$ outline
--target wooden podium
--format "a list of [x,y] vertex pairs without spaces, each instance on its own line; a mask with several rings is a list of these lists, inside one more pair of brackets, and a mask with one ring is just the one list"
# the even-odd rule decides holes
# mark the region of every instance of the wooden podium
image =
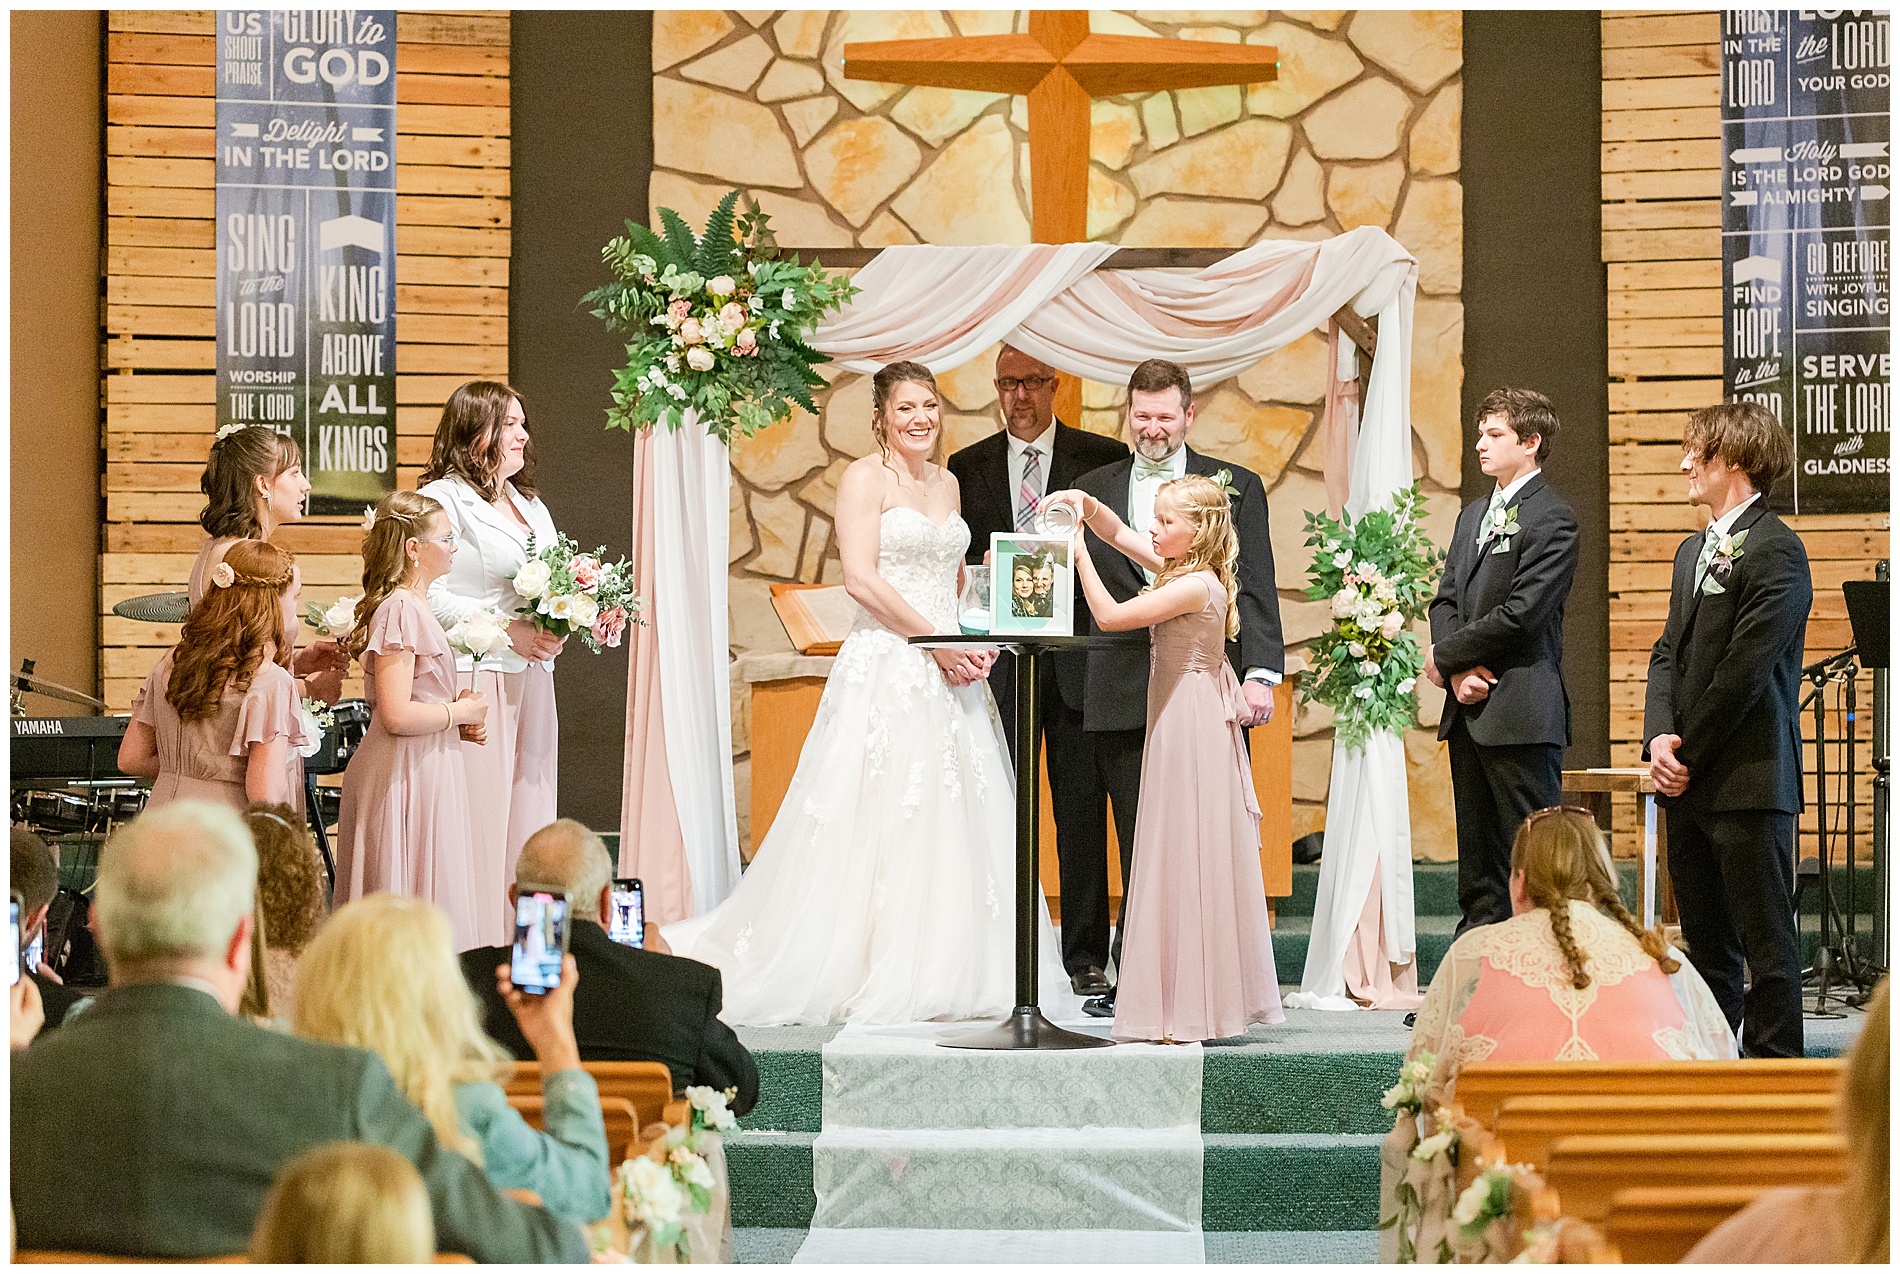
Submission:
[[[741,674],[751,688],[751,846],[760,846],[788,788],[817,709],[831,661],[827,656],[786,655],[748,657]],[[1271,901],[1291,894],[1292,791],[1291,782],[1293,694],[1298,672],[1290,672],[1277,689],[1273,721],[1250,732],[1254,783],[1261,811],[1261,864],[1266,896]],[[1061,921],[1054,825],[1045,757],[1038,766],[1041,781],[1039,875],[1054,921]],[[1122,887],[1116,838],[1111,819],[1108,853],[1112,907],[1118,911]]]

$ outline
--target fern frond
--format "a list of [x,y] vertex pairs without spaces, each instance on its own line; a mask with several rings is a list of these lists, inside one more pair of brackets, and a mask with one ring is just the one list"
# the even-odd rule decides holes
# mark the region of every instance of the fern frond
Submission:
[[707,279],[731,272],[736,252],[734,233],[734,210],[740,191],[736,188],[727,194],[709,216],[705,232],[699,243],[697,272]]

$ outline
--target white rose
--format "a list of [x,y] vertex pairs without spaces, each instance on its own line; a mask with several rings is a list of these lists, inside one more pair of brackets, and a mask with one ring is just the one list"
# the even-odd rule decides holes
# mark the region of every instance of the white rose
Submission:
[[1350,588],[1342,588],[1332,597],[1331,612],[1334,618],[1343,619],[1352,615],[1357,605],[1359,597],[1356,591]]
[[1380,622],[1379,629],[1382,636],[1389,641],[1397,638],[1403,628],[1404,618],[1401,612],[1394,610],[1386,613]]
[[644,1156],[623,1162],[621,1170],[621,1184],[634,1219],[657,1225],[676,1224],[680,1219],[684,1204],[684,1193],[668,1169]]
[[464,632],[464,644],[471,653],[477,655],[487,655],[506,643],[507,639],[505,628],[499,616],[490,611],[478,611],[460,625]]
[[735,281],[729,276],[719,275],[709,280],[706,285],[706,290],[716,296],[727,296],[732,294],[736,289]]
[[583,593],[572,597],[571,620],[577,627],[590,629],[598,616],[598,604],[593,597]]
[[333,636],[340,636],[348,633],[354,627],[355,609],[360,597],[346,597],[341,598],[323,613],[323,623]]
[[518,595],[527,598],[540,598],[546,595],[551,576],[551,570],[547,563],[538,559],[527,562],[516,574],[512,583]]
[[1349,642],[1348,647],[1349,653],[1356,659],[1363,659],[1367,652],[1366,648],[1362,643],[1356,642]]
[[703,347],[695,347],[687,352],[687,361],[690,367],[697,371],[708,371],[713,368],[715,361],[714,353]]

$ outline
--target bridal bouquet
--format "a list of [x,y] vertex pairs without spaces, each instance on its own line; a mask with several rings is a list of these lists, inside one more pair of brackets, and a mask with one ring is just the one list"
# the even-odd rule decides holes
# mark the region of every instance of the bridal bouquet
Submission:
[[857,290],[844,274],[829,275],[818,267],[780,259],[764,213],[755,207],[735,218],[736,188],[711,213],[704,233],[696,235],[673,209],[660,209],[661,234],[628,220],[625,235],[608,242],[601,255],[615,279],[581,298],[612,332],[626,336],[628,364],[617,372],[608,427],[636,430],[658,423],[677,430],[689,409],[722,442],[751,435],[788,414],[794,404],[816,414],[810,391],[827,383],[814,369],[828,358],[803,342],[823,314],[844,305]]
[[521,614],[540,629],[564,637],[579,635],[592,652],[619,647],[628,622],[641,623],[642,601],[633,590],[633,567],[624,559],[608,563],[604,547],[591,554],[580,554],[571,538],[558,532],[553,543],[539,544],[531,533],[527,561],[512,578],[514,590],[525,604]]
[[1323,513],[1306,512],[1307,545],[1316,549],[1306,596],[1331,601],[1332,625],[1311,643],[1315,672],[1302,689],[1303,697],[1334,709],[1336,735],[1348,748],[1361,746],[1374,731],[1400,732],[1417,720],[1416,680],[1423,668],[1423,651],[1407,624],[1424,616],[1444,557],[1417,527],[1423,495],[1417,483],[1396,496],[1393,507],[1337,520]]

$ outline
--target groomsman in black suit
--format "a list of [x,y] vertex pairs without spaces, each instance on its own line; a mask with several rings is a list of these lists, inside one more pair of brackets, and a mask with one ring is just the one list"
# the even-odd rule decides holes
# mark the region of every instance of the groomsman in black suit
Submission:
[[1689,958],[1713,992],[1749,1057],[1801,1057],[1804,1047],[1798,929],[1792,904],[1795,824],[1802,805],[1798,699],[1812,584],[1805,546],[1767,506],[1765,494],[1794,468],[1791,435],[1767,410],[1752,402],[1727,402],[1694,412],[1685,430],[1683,462],[1690,502],[1709,509],[1709,529],[1685,540],[1676,553],[1667,623],[1652,651],[1644,714],[1645,757],[1668,813],[1668,865]]
[[1578,557],[1578,524],[1571,506],[1540,474],[1560,427],[1549,399],[1530,390],[1502,389],[1489,392],[1477,408],[1479,468],[1496,482],[1489,496],[1466,505],[1456,524],[1437,594],[1429,609],[1433,642],[1426,652],[1425,676],[1447,691],[1438,737],[1448,742],[1457,823],[1460,919],[1457,932],[1510,918],[1510,854],[1516,831],[1530,812],[1560,803],[1562,752],[1569,742],[1569,705],[1562,677],[1563,619]]
[[[972,532],[967,561],[974,567],[985,561],[992,533],[1033,532],[1036,509],[1046,493],[1072,487],[1082,474],[1128,455],[1128,448],[1118,440],[1063,424],[1053,417],[1058,374],[1044,362],[1004,345],[997,358],[994,372],[1004,430],[951,454],[946,464],[959,483],[963,517]],[[1006,653],[998,658],[990,675],[990,684],[1001,713],[1013,758],[1015,750],[1014,659]],[[1055,686],[1047,680],[1043,687],[1043,727],[1051,757],[1063,750],[1067,732],[1080,727],[1054,717]],[[1108,988],[1098,960],[1095,967],[1070,965],[1077,994],[1098,995]]]
[[[1057,832],[1064,962],[1070,971],[1105,968],[1108,958],[1118,959],[1123,935],[1118,922],[1110,950],[1106,818],[1112,801],[1126,906],[1146,723],[1149,652],[1145,629],[1115,647],[1060,653],[1055,659],[1059,697],[1051,716],[1063,723],[1063,749],[1051,732],[1050,771]],[[1196,452],[1184,444],[1193,416],[1191,383],[1185,367],[1153,358],[1137,366],[1130,378],[1127,418],[1136,453],[1088,473],[1075,483],[1140,533],[1149,530],[1156,493],[1162,484],[1190,473],[1212,477],[1226,470],[1239,549],[1237,572],[1240,635],[1226,647],[1252,715],[1243,724],[1264,725],[1274,713],[1273,687],[1283,678],[1284,652],[1264,483],[1250,469]],[[1132,598],[1149,583],[1141,568],[1090,532],[1086,542],[1102,581],[1118,602]],[[1095,1016],[1112,1016],[1112,994],[1084,1005]],[[1088,632],[1098,635],[1090,615]]]

